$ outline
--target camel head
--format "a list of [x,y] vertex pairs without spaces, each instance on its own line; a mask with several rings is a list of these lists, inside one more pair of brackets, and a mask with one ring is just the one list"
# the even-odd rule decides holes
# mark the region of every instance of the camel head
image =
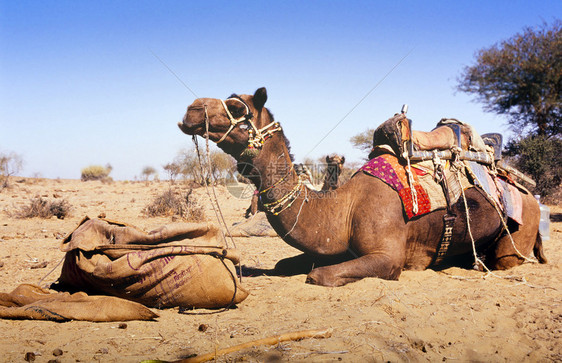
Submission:
[[256,90],[254,95],[238,95],[234,94],[225,100],[209,98],[197,98],[188,108],[182,122],[177,125],[185,134],[204,136],[208,132],[209,139],[214,142],[224,151],[239,160],[246,155],[254,155],[249,151],[261,149],[264,141],[274,132],[280,130],[279,125],[273,121],[272,114],[263,106],[267,100],[267,89],[263,87]]
[[345,164],[345,156],[342,156],[335,154],[331,155],[326,156],[326,162],[328,166],[332,166],[338,169],[337,170],[338,175],[341,174],[343,167],[344,162]]

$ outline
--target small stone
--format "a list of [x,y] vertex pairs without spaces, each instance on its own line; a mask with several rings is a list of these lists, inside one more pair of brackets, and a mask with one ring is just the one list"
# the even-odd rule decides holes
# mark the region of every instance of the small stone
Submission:
[[57,349],[54,349],[52,354],[55,356],[59,356],[63,355],[63,351],[59,348],[55,348]]
[[42,261],[44,262],[38,262],[30,266],[31,269],[39,269],[44,268],[48,266],[48,262],[46,261]]
[[201,332],[205,332],[208,328],[209,327],[205,324],[200,324],[198,328],[199,331]]
[[127,327],[128,327],[126,323],[120,323],[118,326],[119,329],[127,329]]
[[25,355],[24,360],[28,362],[30,362],[35,361],[36,355],[34,352],[27,352]]
[[102,349],[101,347],[98,351],[98,353],[104,354],[108,354],[109,353],[109,349],[104,347]]

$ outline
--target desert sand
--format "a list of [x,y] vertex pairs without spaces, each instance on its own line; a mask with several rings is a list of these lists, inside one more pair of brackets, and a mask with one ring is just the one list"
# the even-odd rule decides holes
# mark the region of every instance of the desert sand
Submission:
[[[301,254],[277,237],[235,238],[236,246],[242,253],[242,263],[248,275],[243,276],[242,285],[250,291],[250,296],[235,308],[214,314],[212,310],[197,310],[181,313],[176,309],[155,310],[161,316],[153,322],[99,323],[76,321],[60,323],[46,321],[0,320],[0,361],[11,362],[25,361],[26,353],[34,353],[36,362],[47,362],[56,359],[61,362],[137,362],[150,359],[175,360],[279,334],[311,329],[333,328],[332,337],[324,339],[307,339],[270,346],[260,346],[219,357],[218,361],[454,361],[467,362],[562,361],[562,206],[551,206],[551,239],[543,244],[549,264],[527,263],[507,271],[498,271],[486,278],[484,273],[454,267],[443,270],[404,271],[398,282],[371,278],[337,288],[327,288],[305,284],[305,274],[290,276],[274,276],[270,273],[278,260]],[[171,217],[145,217],[140,211],[156,197],[171,187],[187,191],[187,186],[177,183],[172,186],[167,182],[116,182],[105,184],[98,181],[24,179],[15,177],[11,188],[0,192],[0,291],[9,292],[21,283],[48,285],[57,280],[64,254],[58,249],[63,237],[74,229],[84,216],[96,217],[103,213],[110,219],[126,222],[148,231],[178,219]],[[16,219],[13,212],[38,195],[50,200],[66,199],[73,208],[65,219]],[[249,201],[235,198],[223,187],[216,189],[222,210],[229,225],[242,220]],[[194,193],[205,207],[208,221],[216,222],[204,189],[199,187]]]

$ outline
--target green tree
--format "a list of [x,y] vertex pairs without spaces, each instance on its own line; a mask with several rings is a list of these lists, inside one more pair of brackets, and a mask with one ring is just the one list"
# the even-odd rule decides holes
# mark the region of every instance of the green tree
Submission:
[[509,39],[477,52],[475,65],[466,67],[459,77],[458,90],[475,95],[477,101],[482,102],[485,110],[508,116],[508,122],[516,132],[550,136],[559,135],[562,113],[562,21],[556,20],[550,29],[546,23],[537,29],[529,28]]
[[560,167],[562,164],[562,139],[554,137],[552,139],[542,135],[532,135],[518,139],[510,140],[507,144],[503,155],[509,157],[509,163],[524,171],[535,180],[537,184],[534,192],[543,196],[548,197],[556,191],[562,181],[562,170]]
[[550,28],[545,22],[538,28],[525,28],[522,33],[516,35],[489,48],[480,50],[476,55],[476,64],[465,68],[459,78],[458,90],[475,95],[477,101],[482,102],[485,110],[506,116],[508,123],[517,135],[507,143],[504,154],[514,166],[533,177],[537,183],[536,193],[547,196],[559,188],[562,177],[559,168],[561,164],[562,146],[561,124],[562,116],[562,20],[556,20]]

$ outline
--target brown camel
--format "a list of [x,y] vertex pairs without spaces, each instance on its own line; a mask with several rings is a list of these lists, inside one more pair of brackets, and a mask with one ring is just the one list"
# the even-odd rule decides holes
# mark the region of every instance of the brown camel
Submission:
[[[252,95],[232,95],[229,99],[198,98],[190,105],[179,127],[186,135],[206,135],[223,150],[237,159],[239,172],[249,178],[257,187],[270,224],[284,241],[307,254],[317,257],[334,257],[352,254],[354,258],[330,265],[315,268],[307,275],[307,282],[327,286],[339,286],[367,277],[377,277],[385,279],[397,279],[403,269],[426,269],[434,264],[443,229],[445,211],[441,209],[407,221],[398,193],[382,181],[363,173],[358,173],[346,183],[331,193],[329,198],[323,197],[326,193],[307,190],[295,172],[288,143],[281,128],[264,105],[267,99],[266,88],[260,88]],[[500,218],[492,205],[476,187],[466,190],[472,235],[478,250],[486,254],[486,265],[491,268],[504,269],[522,264],[524,260],[515,250],[508,236],[497,238],[502,229]],[[546,262],[538,229],[539,223],[539,205],[530,193],[522,193],[524,223],[510,233],[519,252],[528,257],[532,250],[540,262]],[[457,264],[472,258],[472,243],[467,230],[466,213],[462,199],[452,207],[458,217],[453,228],[451,245],[442,264]]]
[[338,189],[339,177],[343,170],[343,165],[345,162],[345,157],[335,154],[326,156],[326,170],[325,177],[323,185],[321,189],[323,191],[333,190]]

